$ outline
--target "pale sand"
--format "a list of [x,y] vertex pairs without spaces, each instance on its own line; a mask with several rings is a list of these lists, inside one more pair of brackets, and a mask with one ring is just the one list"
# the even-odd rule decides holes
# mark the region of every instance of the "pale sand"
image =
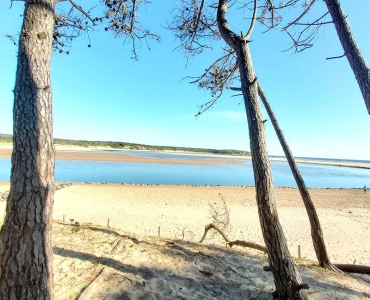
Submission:
[[[254,188],[236,187],[211,187],[86,184],[75,184],[56,191],[54,209],[54,220],[62,220],[65,214],[68,223],[73,222],[98,224],[103,227],[70,226],[54,223],[53,238],[56,299],[74,299],[93,280],[85,299],[198,299],[270,299],[274,285],[271,273],[262,271],[262,266],[267,264],[266,255],[247,249],[231,250],[224,247],[224,242],[217,236],[207,238],[206,244],[213,244],[218,246],[203,246],[193,242],[198,242],[202,235],[206,224],[210,223],[209,203],[221,204],[219,193],[223,195],[230,210],[232,229],[228,234],[231,239],[242,239],[263,244],[257,213]],[[329,254],[334,263],[352,263],[370,265],[370,194],[360,190],[310,189],[322,225]],[[370,276],[362,275],[341,276],[317,268],[300,266],[299,270],[305,283],[310,284],[309,299],[367,299],[370,295]],[[308,220],[297,189],[276,188],[279,215],[292,255],[297,257],[297,246],[301,245],[302,257],[316,261],[311,241]],[[107,228],[108,217],[111,226],[123,230],[120,234]],[[9,183],[1,183],[0,190],[9,189]],[[4,213],[5,201],[0,203],[0,214]],[[158,236],[159,225],[161,239],[147,237]],[[310,265],[309,262],[299,260],[296,262]],[[181,241],[166,240],[175,238]],[[101,275],[94,279],[102,269]]]
[[[53,217],[57,220],[62,220],[65,214],[67,220],[72,219],[84,223],[89,222],[100,225],[106,225],[109,217],[111,226],[127,231],[142,235],[157,236],[159,225],[162,237],[171,238],[179,238],[185,235],[185,239],[195,241],[200,239],[206,224],[211,223],[209,203],[218,205],[222,203],[219,193],[223,196],[230,211],[230,219],[232,227],[229,238],[236,239],[243,239],[263,244],[255,197],[254,187],[182,186],[95,184],[74,184],[56,192]],[[331,259],[337,263],[353,263],[370,265],[370,193],[365,193],[360,189],[309,189],[318,213]],[[301,245],[302,256],[308,259],[315,260],[315,254],[312,246],[309,223],[305,209],[297,189],[289,188],[275,188],[279,216],[292,254],[297,256],[297,247]],[[9,183],[0,183],[0,192],[4,192],[9,189]],[[5,206],[5,202],[0,202],[0,215]]]
[[[223,196],[229,209],[232,228],[229,238],[236,239],[243,239],[263,244],[257,209],[254,188],[228,187],[153,186],[125,185],[79,184],[62,189],[56,193],[54,212],[54,219],[62,220],[63,214],[80,222],[90,222],[101,225],[106,225],[109,217],[111,226],[142,235],[157,236],[159,225],[162,237],[171,238],[180,238],[184,234],[186,240],[197,241],[201,238],[205,225],[211,222],[209,203],[221,204],[219,193]],[[331,259],[337,263],[347,263],[370,264],[370,193],[365,193],[361,190],[328,190],[310,189],[322,225],[327,246]],[[315,260],[315,256],[311,240],[309,222],[299,194],[296,189],[282,188],[276,188],[276,192],[279,215],[292,254],[297,256],[297,249],[300,244],[303,257]]]
[[[250,157],[244,156],[239,156],[221,155],[205,153],[198,153],[178,151],[163,151],[165,152],[175,154],[185,154],[192,156],[204,156],[222,158],[234,158],[234,160],[210,160],[188,159],[186,160],[178,159],[156,158],[140,157],[127,154],[118,154],[113,152],[118,151],[124,151],[126,150],[106,147],[85,147],[70,145],[55,145],[56,151],[56,160],[63,160],[94,161],[109,161],[126,162],[149,163],[185,164],[242,164],[245,159],[251,159]],[[312,160],[296,159],[296,163],[311,164],[334,166],[359,168],[366,169],[370,169],[370,163],[342,162],[331,162],[319,160]],[[11,158],[12,143],[0,143],[0,158]],[[286,158],[270,157],[270,161],[286,161]],[[101,153],[100,150],[109,150],[111,153]],[[147,150],[139,150],[143,152]]]

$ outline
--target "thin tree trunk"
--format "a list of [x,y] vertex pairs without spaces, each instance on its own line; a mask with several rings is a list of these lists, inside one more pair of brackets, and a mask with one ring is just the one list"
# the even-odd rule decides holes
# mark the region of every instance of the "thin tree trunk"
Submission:
[[370,114],[370,70],[356,42],[351,30],[350,26],[338,0],[324,0],[326,4],[331,16],[335,26],[337,33],[346,56],[355,76],[359,86],[362,94],[369,114]]
[[250,143],[257,198],[257,202],[260,221],[264,239],[267,249],[276,287],[276,297],[279,299],[307,299],[306,293],[303,290],[302,280],[295,266],[288,249],[287,244],[278,216],[273,189],[272,173],[267,151],[265,133],[265,128],[258,100],[258,85],[253,66],[248,44],[245,38],[238,36],[232,32],[227,23],[226,14],[228,6],[228,0],[219,0],[217,16],[218,26],[222,37],[230,47],[234,49],[236,53],[239,66],[240,77],[248,122]]
[[325,244],[323,234],[320,223],[316,210],[304,181],[296,164],[295,160],[287,143],[284,136],[283,132],[280,127],[278,122],[266,96],[261,87],[258,83],[258,92],[261,99],[264,105],[272,123],[286,157],[296,182],[298,187],[307,212],[311,227],[311,234],[314,247],[319,264],[321,267],[332,270],[337,272],[338,270],[330,261],[327,253]]
[[52,127],[52,95],[50,77],[50,63],[52,52],[52,37],[54,21],[55,0],[34,0],[25,3],[24,19],[20,36],[16,80],[14,92],[14,125],[11,182],[10,194],[7,201],[5,221],[1,233],[2,248],[0,255],[0,291],[1,299],[52,299],[52,251],[51,242],[52,210],[54,191],[54,151]]

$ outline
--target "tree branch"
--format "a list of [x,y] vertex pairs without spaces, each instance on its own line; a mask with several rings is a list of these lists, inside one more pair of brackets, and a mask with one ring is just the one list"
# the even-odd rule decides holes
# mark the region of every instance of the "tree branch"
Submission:
[[89,19],[94,26],[95,24],[95,22],[88,13],[83,10],[81,6],[77,5],[73,0],[68,0],[74,8],[75,8],[79,11],[84,15],[85,15],[85,17]]
[[245,39],[247,42],[249,38],[252,33],[255,23],[257,14],[257,0],[254,0],[254,9],[253,16],[251,22],[250,27],[245,37]]
[[221,35],[227,44],[232,48],[234,48],[238,37],[237,36],[231,29],[228,23],[227,19],[228,1],[226,0],[219,0],[217,11],[217,21],[219,30]]
[[205,231],[203,236],[199,243],[202,243],[204,240],[209,230],[212,229],[216,230],[222,236],[226,242],[230,247],[235,246],[239,246],[251,248],[261,251],[266,253],[267,251],[266,247],[252,242],[249,242],[241,240],[230,241],[224,232],[214,224],[209,224],[205,227]]
[[341,58],[346,56],[344,53],[343,55],[333,57],[329,57],[325,59],[327,60],[336,59]]
[[291,26],[299,21],[303,16],[307,14],[307,13],[311,8],[316,1],[317,0],[312,0],[307,6],[306,8],[295,20],[284,27],[281,29],[285,30],[289,28]]

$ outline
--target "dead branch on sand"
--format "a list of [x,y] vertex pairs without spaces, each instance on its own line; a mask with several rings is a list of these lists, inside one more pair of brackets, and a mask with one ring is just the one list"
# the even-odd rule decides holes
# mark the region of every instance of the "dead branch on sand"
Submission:
[[199,243],[202,243],[204,240],[209,230],[212,229],[217,230],[215,231],[219,232],[226,242],[230,247],[235,246],[239,246],[251,248],[258,250],[259,250],[266,253],[267,251],[266,247],[252,242],[249,242],[241,240],[230,241],[226,235],[221,229],[217,227],[217,225],[210,223],[212,224],[208,224],[205,228],[205,231],[203,236]]
[[[221,235],[226,242],[228,246],[232,247],[235,246],[240,246],[248,248],[252,248],[266,253],[267,251],[266,247],[255,243],[241,240],[230,241],[224,231],[230,229],[230,212],[227,206],[225,198],[220,194],[222,202],[222,207],[217,207],[216,203],[210,204],[211,215],[213,222],[205,227],[205,231],[203,236],[199,243],[202,243],[210,229],[213,229]],[[357,273],[370,275],[370,266],[345,264],[334,264],[334,266],[343,272],[352,273]],[[267,267],[265,271],[270,271]]]
[[335,267],[344,272],[350,273],[354,273],[365,274],[370,275],[370,266],[361,265],[347,264],[334,264]]
[[97,281],[105,272],[106,268],[104,266],[93,279],[93,280],[84,287],[79,295],[74,299],[79,300],[88,299],[86,298],[88,294],[92,289],[93,283]]
[[241,240],[230,241],[224,231],[230,229],[230,211],[227,206],[225,198],[219,193],[222,203],[221,207],[217,206],[216,202],[212,204],[209,204],[210,208],[211,217],[213,220],[213,222],[205,227],[205,231],[203,236],[199,243],[203,242],[209,230],[213,229],[219,233],[230,247],[237,246],[247,247],[262,251],[266,253],[267,251],[266,247],[258,244]]

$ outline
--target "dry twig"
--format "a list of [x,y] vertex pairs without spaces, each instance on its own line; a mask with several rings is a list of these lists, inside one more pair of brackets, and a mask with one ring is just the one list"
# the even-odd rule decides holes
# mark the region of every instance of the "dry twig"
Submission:
[[249,242],[240,240],[230,241],[224,232],[214,224],[209,224],[205,227],[205,231],[203,236],[199,243],[202,243],[204,240],[207,234],[210,229],[213,229],[220,233],[226,242],[230,247],[235,246],[239,246],[256,249],[266,253],[267,251],[266,247],[252,242]]

